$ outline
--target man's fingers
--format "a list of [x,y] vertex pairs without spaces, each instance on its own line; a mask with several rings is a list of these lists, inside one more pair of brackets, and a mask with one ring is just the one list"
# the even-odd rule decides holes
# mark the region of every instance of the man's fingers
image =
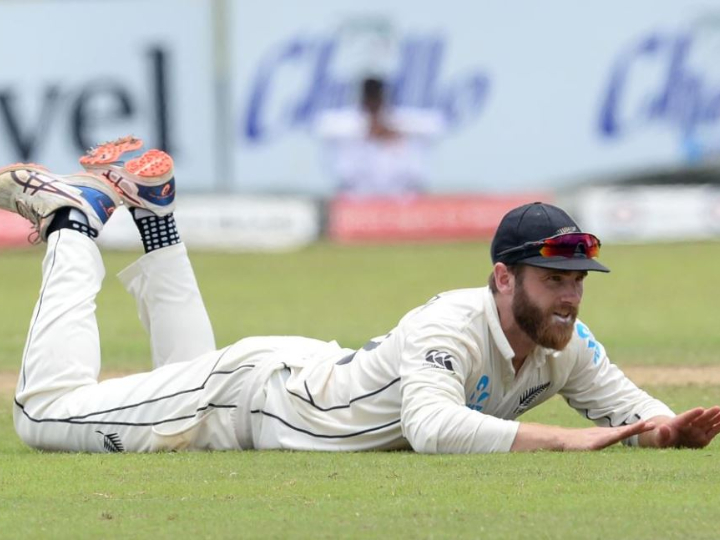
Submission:
[[698,448],[706,446],[716,436],[720,433],[720,406],[714,406],[710,408],[697,407],[682,413],[665,423],[658,425],[652,436],[652,445],[660,448],[664,448],[673,446],[680,447]]
[[717,423],[706,432],[707,433],[707,437],[711,440],[720,433],[720,423]]
[[699,416],[693,420],[693,423],[700,423],[705,422],[714,417],[720,412],[720,409],[715,407],[711,407],[713,408],[705,409]]
[[585,449],[590,449],[599,450],[617,443],[627,438],[644,432],[653,429],[653,425],[643,421],[625,426],[610,428],[593,428],[590,430],[593,434],[592,440],[588,441],[589,445]]
[[706,431],[712,426],[720,422],[720,407],[714,407],[706,410],[703,414],[693,421],[693,425],[701,429]]
[[720,407],[715,406],[705,410],[698,416],[688,423],[674,423],[674,427],[678,433],[678,439],[675,444],[680,447],[699,448],[707,446],[720,431]]
[[685,426],[690,424],[695,421],[704,414],[706,410],[702,407],[698,407],[687,411],[681,414],[676,416],[670,423],[676,426]]
[[712,407],[706,410],[712,411],[716,411],[714,412],[720,413],[720,405],[716,405]]
[[617,439],[613,442],[617,442],[626,438],[641,434],[642,433],[653,430],[656,427],[654,423],[644,421],[640,421],[629,425],[616,428],[617,432]]
[[626,436],[631,436],[653,430],[656,426],[654,422],[642,421],[632,424],[628,425],[623,427],[633,432]]

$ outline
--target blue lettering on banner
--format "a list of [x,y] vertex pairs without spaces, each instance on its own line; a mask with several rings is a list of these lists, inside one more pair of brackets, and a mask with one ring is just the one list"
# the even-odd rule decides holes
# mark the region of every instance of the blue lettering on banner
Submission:
[[[641,39],[619,56],[613,67],[600,111],[599,128],[601,135],[610,139],[617,139],[636,131],[644,125],[663,123],[677,130],[686,159],[691,160],[698,158],[698,144],[711,144],[716,147],[708,151],[717,151],[720,144],[720,139],[701,141],[703,130],[720,127],[720,79],[716,56],[707,53],[705,40],[718,39],[692,30],[673,33],[654,33]],[[656,75],[648,77],[648,71]]]
[[595,338],[587,326],[580,322],[576,322],[576,331],[579,337],[587,341],[587,347],[593,351],[593,364],[597,365],[604,353],[603,347]]
[[[353,106],[356,99],[356,80],[340,78],[332,73],[338,46],[337,39],[332,37],[295,37],[273,48],[258,65],[252,82],[246,109],[241,120],[241,137],[249,143],[260,144],[281,136],[290,131],[306,128],[312,124],[319,112],[325,109]],[[444,116],[448,126],[456,129],[477,119],[485,107],[490,90],[490,79],[485,72],[474,70],[447,80],[441,80],[440,75],[444,70],[445,51],[448,45],[446,38],[433,35],[408,35],[401,41],[398,67],[388,78],[390,101],[396,106],[413,107],[440,110]],[[281,77],[299,76],[303,83],[294,91],[288,92],[281,82]]]
[[486,390],[489,386],[489,378],[487,375],[483,375],[478,381],[475,389],[469,399],[467,406],[471,409],[478,411],[482,411],[485,404],[484,402],[489,398],[490,394]]

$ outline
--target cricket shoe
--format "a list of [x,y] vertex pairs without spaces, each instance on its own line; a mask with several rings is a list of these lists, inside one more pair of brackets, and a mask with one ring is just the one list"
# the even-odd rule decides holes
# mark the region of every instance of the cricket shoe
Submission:
[[173,163],[171,156],[160,150],[154,149],[143,151],[143,140],[130,136],[96,146],[88,151],[86,155],[80,158],[80,164],[89,172],[100,176],[118,192],[125,205],[131,208],[142,208],[162,217],[173,212],[175,207],[175,185]]
[[87,217],[91,236],[96,237],[121,201],[119,196],[101,179],[93,175],[83,173],[65,176],[53,174],[43,167],[32,164],[14,164],[0,170],[0,208],[16,213],[29,220],[42,241],[47,241],[47,229],[52,220],[54,212],[63,207],[76,208]]

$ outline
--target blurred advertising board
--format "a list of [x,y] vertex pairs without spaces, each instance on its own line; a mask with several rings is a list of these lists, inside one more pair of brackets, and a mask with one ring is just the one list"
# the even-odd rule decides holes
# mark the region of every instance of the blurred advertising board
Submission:
[[0,2],[0,19],[3,23],[0,44],[0,164],[29,161],[44,164],[54,171],[65,174],[78,171],[78,157],[92,145],[128,134],[144,138],[149,145],[164,148],[174,156],[181,190],[207,189],[216,175],[216,156],[212,18],[211,3],[203,0],[105,0],[101,2],[64,0],[60,1]]
[[431,241],[475,239],[486,240],[491,239],[502,217],[511,209],[526,203],[538,201],[553,202],[550,194],[536,194],[484,196],[424,196],[405,200],[393,199],[351,199],[339,197],[330,202],[328,210],[328,236],[335,241],[346,243],[361,242]]
[[[313,201],[299,198],[220,196],[186,196],[179,200],[175,215],[182,240],[189,248],[228,251],[276,251],[297,249],[317,240],[320,234],[320,206]],[[97,241],[106,248],[125,249],[141,249],[139,235],[129,213],[124,210],[119,210],[113,216]]]
[[359,78],[372,72],[388,80],[393,105],[438,113],[444,118],[444,130],[423,155],[427,170],[425,192],[433,194],[487,193],[559,190],[593,178],[701,161],[720,152],[720,0],[614,0],[592,3],[563,0],[505,2],[468,2],[457,0],[419,5],[414,0],[270,0],[262,3],[239,0],[37,0],[0,2],[0,148],[0,164],[22,161],[40,162],[63,174],[77,170],[77,156],[94,143],[131,133],[169,151],[175,157],[180,192],[230,192],[303,195],[329,198],[337,194],[337,181],[327,172],[328,149],[319,139],[315,127],[322,112],[351,108],[356,102]]
[[598,235],[602,241],[639,243],[653,241],[698,240],[717,239],[720,235],[720,187],[703,185],[670,185],[664,186],[610,187],[596,187],[583,189],[576,193],[569,202],[575,210],[577,218],[583,228]]
[[237,185],[247,191],[304,191],[325,197],[336,192],[336,183],[322,166],[326,156],[313,128],[319,115],[327,109],[351,107],[356,102],[358,80],[368,72],[379,73],[391,83],[393,102],[399,106],[431,109],[444,114],[448,131],[428,154],[429,175],[426,191],[433,193],[515,192],[566,188],[587,179],[703,160],[720,150],[720,0],[645,0],[592,3],[563,0],[499,3],[451,1],[418,5],[414,0],[332,0],[303,2],[232,3],[231,28],[234,159]]

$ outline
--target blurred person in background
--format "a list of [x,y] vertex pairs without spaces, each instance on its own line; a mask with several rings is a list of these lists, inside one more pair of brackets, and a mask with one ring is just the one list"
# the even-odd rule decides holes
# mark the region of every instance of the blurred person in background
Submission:
[[427,153],[432,145],[445,131],[444,119],[440,113],[426,109],[392,107],[388,102],[386,82],[378,78],[368,77],[361,82],[360,108],[344,110],[328,110],[320,115],[317,124],[317,133],[324,143],[330,171],[336,182],[338,194],[350,197],[388,197],[399,198],[415,196],[425,191],[428,172]]

